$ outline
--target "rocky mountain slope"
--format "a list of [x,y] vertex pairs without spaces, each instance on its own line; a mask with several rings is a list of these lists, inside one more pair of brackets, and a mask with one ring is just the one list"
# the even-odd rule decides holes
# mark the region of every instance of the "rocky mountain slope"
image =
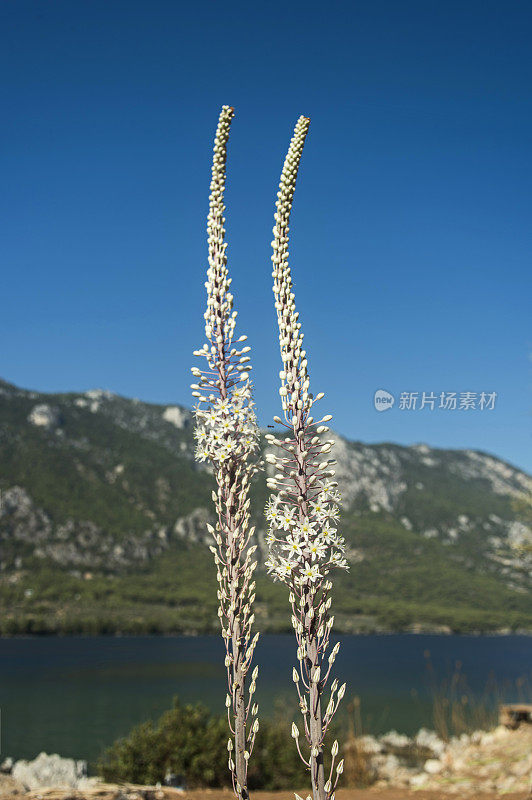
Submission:
[[[183,407],[153,405],[96,390],[80,394],[43,395],[0,382],[0,597],[6,610],[2,623],[4,633],[57,630],[66,632],[211,630],[217,627],[212,567],[205,524],[211,515],[209,470],[194,463],[191,413]],[[532,539],[529,525],[532,478],[491,455],[469,450],[441,450],[422,445],[407,447],[392,444],[366,445],[336,437],[335,458],[344,507],[342,529],[349,545],[350,572],[338,576],[336,597],[337,621],[343,630],[435,628],[445,630],[532,629],[531,561],[520,549]],[[284,590],[259,573],[256,616],[268,627],[286,627]],[[261,554],[265,556],[262,507],[267,495],[264,480],[257,480],[253,498]]]

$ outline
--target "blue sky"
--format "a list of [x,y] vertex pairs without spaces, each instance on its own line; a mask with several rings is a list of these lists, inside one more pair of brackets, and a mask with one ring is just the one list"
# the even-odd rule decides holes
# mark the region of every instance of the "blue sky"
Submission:
[[[527,2],[456,1],[354,2],[179,2],[175,0],[5,0],[0,4],[2,124],[0,134],[3,286],[0,375],[11,382],[44,391],[83,390],[97,386],[150,401],[189,403],[191,350],[201,344],[206,256],[205,227],[213,136],[220,105],[235,106],[228,165],[227,218],[230,266],[240,323],[254,349],[256,396],[263,425],[278,411],[277,375],[279,360],[271,288],[270,243],[274,200],[282,162],[298,115],[312,117],[292,215],[292,266],[315,391],[325,390],[336,429],[353,439],[483,449],[531,470],[532,371],[531,276],[532,6]],[[498,392],[495,410],[400,410],[398,398],[402,391]],[[394,408],[377,414],[372,395],[381,388],[398,397]]]

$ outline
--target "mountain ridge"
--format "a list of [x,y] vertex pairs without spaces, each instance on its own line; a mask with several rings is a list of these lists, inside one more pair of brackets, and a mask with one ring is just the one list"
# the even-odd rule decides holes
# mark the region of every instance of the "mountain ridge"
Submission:
[[[214,581],[205,523],[213,518],[210,501],[212,479],[208,469],[193,460],[192,412],[184,406],[147,403],[98,389],[85,392],[41,393],[0,381],[0,444],[4,455],[0,469],[0,597],[7,611],[2,632],[171,632],[217,629]],[[387,442],[372,444],[350,441],[334,433],[338,480],[343,498],[343,532],[347,539],[351,571],[336,580],[338,630],[438,629],[447,630],[532,629],[531,563],[519,550],[532,539],[528,516],[532,477],[510,463],[482,451],[433,448],[423,443],[407,446]],[[259,568],[256,620],[275,630],[286,628],[283,589],[270,582]],[[253,506],[261,564],[266,556],[262,510],[267,494],[263,476],[253,486]]]

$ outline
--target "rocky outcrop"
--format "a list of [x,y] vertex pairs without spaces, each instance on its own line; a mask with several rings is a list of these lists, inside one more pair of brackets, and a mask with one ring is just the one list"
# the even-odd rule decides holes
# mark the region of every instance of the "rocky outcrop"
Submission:
[[501,726],[490,732],[478,731],[470,735],[464,734],[445,742],[432,731],[421,729],[415,737],[409,738],[394,731],[379,737],[365,736],[346,746],[346,760],[354,747],[359,754],[365,754],[367,771],[376,783],[376,787],[398,787],[444,791],[464,796],[485,791],[500,794],[529,790],[532,776],[532,725],[522,725],[518,730],[513,731]]
[[174,526],[174,534],[179,537],[195,543],[212,544],[212,537],[207,528],[207,523],[213,524],[214,520],[211,513],[206,508],[197,508],[190,514],[177,520]]
[[177,428],[183,428],[189,420],[190,414],[183,409],[177,406],[168,406],[163,413],[163,419],[168,422],[169,422]]
[[45,404],[38,404],[33,408],[28,417],[29,422],[38,427],[42,427],[48,430],[56,428],[60,422],[60,413],[58,408]]
[[0,539],[9,537],[13,540],[21,542],[33,542],[46,541],[50,538],[53,527],[51,520],[44,510],[36,507],[28,493],[22,486],[12,486],[2,493],[0,504]]
[[43,787],[66,787],[77,788],[86,777],[87,771],[87,761],[77,761],[67,758],[63,758],[56,754],[51,755],[41,752],[33,761],[20,760],[15,763],[12,770],[12,778],[27,789],[31,790]]
[[119,570],[132,564],[142,562],[163,552],[167,545],[167,538],[150,529],[138,534],[125,533],[119,537],[109,534],[90,520],[77,520],[70,518],[61,523],[54,522],[43,509],[36,505],[26,490],[19,486],[12,486],[0,495],[0,569],[23,566],[25,554],[43,560],[48,560],[63,567]]

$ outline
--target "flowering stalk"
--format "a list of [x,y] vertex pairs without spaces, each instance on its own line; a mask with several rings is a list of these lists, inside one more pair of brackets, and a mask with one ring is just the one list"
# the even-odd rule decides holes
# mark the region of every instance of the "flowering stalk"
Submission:
[[268,541],[270,553],[266,566],[275,579],[289,586],[299,668],[292,671],[298,693],[309,755],[305,756],[301,750],[298,727],[293,723],[292,734],[302,760],[310,768],[313,800],[333,800],[339,777],[343,770],[343,760],[334,768],[338,750],[338,741],[333,744],[330,771],[326,777],[323,754],[324,738],[345,691],[345,683],[339,689],[337,680],[333,680],[325,713],[322,709],[322,697],[340,646],[336,644],[325,662],[334,617],[330,615],[332,582],[326,578],[332,567],[347,568],[344,539],[337,532],[339,494],[331,467],[335,462],[327,458],[334,440],[323,441],[322,435],[328,431],[329,414],[316,422],[311,414],[312,405],[323,397],[322,392],[315,397],[310,392],[307,360],[288,262],[289,221],[298,169],[309,124],[308,118],[299,117],[281,175],[276,207],[272,258],[275,298],[282,363],[280,393],[284,419],[275,416],[273,420],[284,428],[284,434],[277,436],[270,434],[265,438],[278,453],[266,455],[266,460],[275,468],[266,483],[273,492],[266,505],[266,516],[269,523]]
[[233,109],[224,105],[220,115],[214,146],[207,232],[209,251],[207,279],[207,308],[204,315],[206,343],[193,354],[206,360],[205,369],[191,368],[197,383],[192,384],[193,396],[197,398],[195,437],[197,441],[196,457],[200,462],[211,462],[218,490],[212,493],[217,519],[216,526],[207,526],[215,541],[211,548],[217,570],[219,608],[218,613],[226,649],[225,665],[227,669],[228,689],[226,704],[231,735],[228,741],[228,762],[235,794],[239,800],[248,800],[247,767],[259,726],[257,704],[252,704],[258,668],[253,670],[249,687],[246,692],[246,681],[258,635],[251,639],[255,583],[252,579],[256,564],[252,556],[257,547],[248,545],[255,529],[249,527],[249,497],[250,479],[258,468],[249,458],[258,447],[259,438],[249,375],[250,368],[249,346],[241,346],[247,337],[234,338],[237,312],[233,310],[233,297],[229,290],[232,279],[228,277],[224,222],[224,198],[227,144]]

